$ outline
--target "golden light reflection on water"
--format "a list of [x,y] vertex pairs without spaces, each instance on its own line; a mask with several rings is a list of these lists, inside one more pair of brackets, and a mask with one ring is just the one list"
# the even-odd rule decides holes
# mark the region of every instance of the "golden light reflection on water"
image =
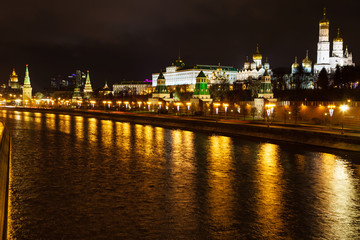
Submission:
[[102,137],[101,135],[102,141],[103,146],[109,150],[111,149],[112,145],[113,138],[112,134],[113,130],[113,122],[110,120],[101,120],[101,129]]
[[283,170],[279,162],[279,146],[269,143],[265,143],[260,145],[257,162],[257,169],[256,180],[258,192],[256,197],[257,203],[257,209],[258,221],[262,230],[262,236],[266,239],[272,239],[278,237],[280,232],[284,230],[284,223],[281,215],[284,202],[282,198],[283,187],[283,177],[282,179]]
[[55,116],[57,115],[53,114],[46,113],[45,115],[46,119],[45,121],[46,123],[46,127],[52,130],[55,130],[56,129],[55,122]]
[[[155,139],[153,140],[156,147],[154,148],[155,154],[160,155],[158,156],[163,156],[164,154],[164,146],[163,148],[164,140],[165,136],[164,135],[165,133],[164,128],[156,127],[155,128]],[[162,147],[160,147],[161,145]]]
[[41,123],[42,119],[42,114],[40,113],[34,113],[34,119],[35,123]]
[[97,124],[98,120],[95,118],[89,118],[88,121],[88,135],[89,143],[91,144],[97,142],[98,138],[97,137]]
[[354,218],[358,217],[354,211],[357,207],[355,200],[357,197],[357,190],[354,186],[358,185],[354,182],[353,171],[347,163],[347,162],[332,154],[325,153],[321,153],[319,159],[320,173],[318,187],[324,190],[317,192],[318,198],[322,200],[321,208],[326,214],[321,215],[322,220],[325,224],[324,231],[329,239],[353,239],[357,234],[352,225]]
[[[235,193],[231,183],[234,181],[233,170],[232,172],[233,167],[232,142],[231,137],[219,136],[209,136],[209,143],[208,153],[209,175],[208,179],[209,189],[209,209],[212,220],[213,219],[215,227],[222,229],[226,229],[231,228],[231,225],[234,221],[235,199]],[[231,232],[225,232],[220,237],[227,239],[231,239]]]
[[75,116],[75,126],[76,130],[75,133],[78,138],[83,139],[84,137],[84,117],[80,116]]
[[71,118],[69,115],[64,115],[60,114],[59,117],[59,130],[64,133],[69,134],[70,134]]
[[176,130],[171,130],[171,141],[172,143],[171,148],[172,150],[171,159],[168,166],[171,171],[169,182],[170,186],[170,192],[169,196],[173,199],[172,212],[175,226],[187,229],[191,229],[193,227],[193,223],[189,217],[194,210],[195,194],[195,177],[194,150],[193,133],[188,131]]

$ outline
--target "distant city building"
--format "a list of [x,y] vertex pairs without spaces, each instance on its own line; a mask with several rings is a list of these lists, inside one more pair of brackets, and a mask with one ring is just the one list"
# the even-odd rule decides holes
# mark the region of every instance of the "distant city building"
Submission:
[[73,104],[77,104],[78,99],[79,100],[82,100],[82,97],[80,91],[80,87],[81,83],[82,75],[80,70],[77,70],[75,76],[75,83],[74,90],[73,94],[72,99]]
[[[230,83],[236,82],[236,77],[238,69],[228,66],[204,65],[200,65],[198,64],[194,66],[190,67],[186,66],[184,62],[179,58],[170,66],[166,67],[166,71],[162,74],[166,79],[166,86],[183,85],[191,85],[195,86],[196,82],[196,78],[201,70],[209,80],[209,84],[213,84],[217,80],[217,76],[220,74],[226,77]],[[160,73],[152,73],[152,85],[155,86],[157,85],[157,79]]]
[[29,74],[28,65],[26,65],[26,70],[25,75],[23,89],[22,87],[23,104],[26,105],[27,103],[31,104],[32,96],[32,89]]
[[57,75],[50,78],[50,85],[51,89],[62,90],[73,90],[76,84],[76,79],[79,78],[79,73],[81,77],[80,76],[79,85],[81,88],[85,86],[86,78],[86,77],[85,73],[79,70],[77,70],[76,73],[69,75],[64,75],[66,76],[61,75]]
[[329,29],[329,21],[326,17],[326,10],[324,9],[323,17],[319,24],[319,41],[317,47],[317,61],[314,67],[314,74],[317,76],[324,67],[328,73],[334,72],[337,65],[341,66],[353,66],[355,65],[352,60],[352,53],[349,53],[347,45],[345,51],[343,49],[343,40],[340,36],[340,30],[338,29],[337,37],[333,41],[333,47],[331,56],[330,54]]
[[18,80],[18,76],[15,71],[15,68],[13,68],[13,70],[10,76],[8,86],[10,87],[8,88],[15,89],[20,89],[19,81]]
[[124,81],[124,82],[113,84],[113,91],[115,96],[124,95],[145,95],[152,92],[152,83],[150,82],[144,81],[146,82],[136,81]]
[[266,69],[268,73],[268,74],[272,76],[272,72],[270,68],[270,63],[269,65],[267,58],[264,64],[262,62],[262,55],[259,51],[259,47],[257,45],[256,51],[253,55],[253,60],[250,64],[248,57],[246,57],[246,62],[245,60],[244,67],[237,73],[237,77],[236,79],[240,81],[252,80],[256,80],[260,78],[264,75]]

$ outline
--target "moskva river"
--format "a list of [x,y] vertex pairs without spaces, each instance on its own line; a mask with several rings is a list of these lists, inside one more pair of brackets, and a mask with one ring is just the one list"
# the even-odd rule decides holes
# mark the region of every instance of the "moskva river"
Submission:
[[10,239],[360,239],[360,155],[306,147],[300,145],[278,144],[202,133],[84,117],[59,114],[21,112],[3,110],[0,115],[12,131],[13,138],[10,183],[10,198],[8,235]]

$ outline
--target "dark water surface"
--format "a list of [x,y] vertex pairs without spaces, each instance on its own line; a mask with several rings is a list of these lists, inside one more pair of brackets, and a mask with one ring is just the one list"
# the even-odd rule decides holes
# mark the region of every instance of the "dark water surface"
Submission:
[[295,145],[281,145],[257,141],[178,130],[77,116],[54,114],[2,111],[0,113],[12,131],[13,141],[10,183],[9,238],[14,239],[360,239],[360,162],[358,154],[337,153]]

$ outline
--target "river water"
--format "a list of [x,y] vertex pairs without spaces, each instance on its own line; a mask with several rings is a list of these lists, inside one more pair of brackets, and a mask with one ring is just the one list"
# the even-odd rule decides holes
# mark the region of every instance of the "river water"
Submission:
[[8,111],[3,110],[0,115],[12,131],[13,138],[10,183],[10,199],[8,237],[12,239],[360,239],[360,155],[306,147],[299,145],[278,144],[188,131],[76,116],[57,114]]

